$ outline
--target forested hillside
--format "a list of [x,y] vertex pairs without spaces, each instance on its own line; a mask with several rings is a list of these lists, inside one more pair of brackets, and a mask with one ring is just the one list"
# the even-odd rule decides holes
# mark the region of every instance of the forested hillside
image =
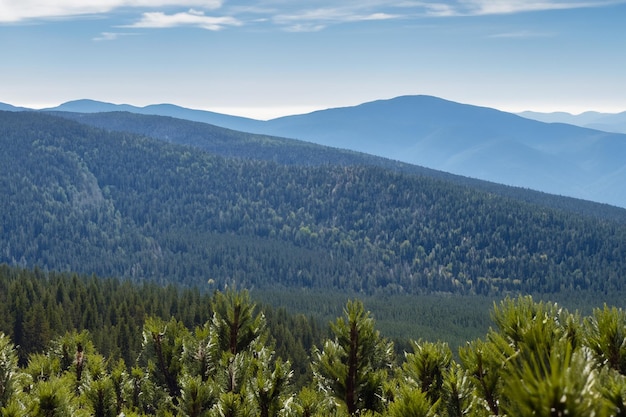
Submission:
[[[256,306],[247,291],[229,290],[202,297],[197,291],[178,291],[173,285],[167,288],[65,274],[49,274],[0,267],[1,296],[12,290],[12,297],[0,304],[4,314],[0,315],[0,413],[3,417],[86,416],[177,416],[182,417],[217,416],[318,416],[424,417],[431,416],[622,416],[626,401],[626,355],[623,348],[626,313],[621,309],[604,305],[583,316],[552,302],[537,302],[530,296],[505,299],[492,305],[492,329],[455,350],[440,340],[412,339],[402,351],[379,332],[375,318],[360,300],[348,300],[341,314],[322,332],[306,318]],[[22,301],[35,296],[35,316],[19,315],[29,308]],[[37,346],[16,346],[14,339],[39,342]]]
[[167,117],[121,112],[93,113],[80,113],[54,112],[55,115],[109,131],[128,132],[142,135],[172,143],[192,146],[216,155],[276,162],[291,165],[363,165],[380,167],[394,171],[419,175],[477,189],[523,201],[564,210],[570,212],[617,220],[626,221],[626,210],[608,205],[556,195],[474,179],[367,154],[338,148],[336,143],[333,148],[297,140],[240,132],[212,125]]
[[[511,185],[626,207],[626,196],[621,184],[625,182],[622,157],[626,152],[626,136],[559,123],[544,123],[489,108],[453,102],[436,97],[419,95],[372,101],[355,106],[321,110],[306,114],[287,116],[265,121],[248,120],[205,112],[202,118],[201,111],[160,106],[140,109],[126,106],[113,106],[102,103],[93,105],[97,108],[166,114],[183,119],[195,120],[243,131],[299,139],[318,144],[353,150],[466,176]],[[67,110],[93,112],[92,105],[78,103],[58,107]]]
[[209,291],[235,285],[239,288],[323,288],[374,294],[410,294],[434,292],[498,294],[509,291],[557,292],[566,289],[623,290],[626,283],[626,224],[521,202],[439,179],[364,165],[286,165],[270,161],[221,157],[193,148],[124,133],[107,132],[49,115],[30,113],[0,113],[0,137],[3,152],[0,158],[0,193],[7,203],[1,206],[2,236],[0,260],[10,264],[122,277],[163,284],[175,282]]
[[[115,278],[102,278],[95,276],[83,276],[73,273],[45,273],[40,270],[28,270],[0,265],[0,332],[8,336],[17,346],[18,357],[21,364],[26,364],[30,355],[43,352],[48,346],[50,341],[68,332],[89,332],[91,341],[99,352],[114,360],[122,359],[129,365],[135,363],[141,351],[141,329],[148,318],[158,318],[166,321],[173,317],[185,326],[191,328],[202,325],[211,318],[213,293],[201,293],[197,290],[170,285],[165,287],[150,283],[136,284]],[[270,341],[278,354],[294,363],[306,364],[309,350],[327,335],[328,328],[318,315],[306,317],[301,314],[288,314],[286,309],[262,305],[267,325],[274,338]],[[305,365],[294,367],[295,379],[310,377],[310,372]]]

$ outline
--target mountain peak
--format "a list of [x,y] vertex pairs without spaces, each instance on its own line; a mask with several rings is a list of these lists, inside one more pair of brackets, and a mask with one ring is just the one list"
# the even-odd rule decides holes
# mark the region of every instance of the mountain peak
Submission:
[[41,110],[46,111],[61,111],[83,113],[93,113],[115,111],[135,111],[140,108],[125,104],[116,104],[88,99],[78,99],[76,100],[68,101],[56,107],[44,109]]

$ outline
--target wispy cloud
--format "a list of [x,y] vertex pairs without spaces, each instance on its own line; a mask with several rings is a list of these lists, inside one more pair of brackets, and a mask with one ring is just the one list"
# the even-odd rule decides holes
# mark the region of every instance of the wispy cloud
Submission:
[[191,27],[195,27],[215,31],[220,30],[227,26],[239,26],[243,23],[234,17],[226,16],[217,17],[213,16],[207,16],[201,11],[190,9],[189,11],[171,14],[166,14],[162,12],[151,12],[143,13],[142,18],[133,24],[124,26],[131,28],[168,28],[184,26]]
[[497,1],[493,0],[459,0],[455,8],[457,15],[468,15],[472,16],[481,15],[508,14],[554,10],[560,10],[582,8],[586,8],[603,7],[614,4],[624,3],[624,0],[602,0],[598,1],[578,0],[503,0]]
[[266,6],[272,5],[281,11],[274,14],[270,21],[290,31],[320,30],[330,25],[371,20],[441,18],[457,16],[463,16],[467,17],[476,16],[519,13],[580,8],[602,7],[614,4],[626,3],[626,0],[436,0],[432,1],[406,0],[345,0],[340,3],[323,0],[308,2],[318,7],[299,8],[297,2],[284,2],[280,0],[258,0]]
[[489,38],[519,39],[538,38],[543,38],[552,37],[556,35],[554,33],[540,32],[531,31],[525,30],[521,30],[523,31],[507,32],[494,34],[489,36]]
[[95,37],[91,40],[98,41],[113,41],[118,39],[122,37],[136,35],[136,33],[113,32],[112,32],[103,32],[98,36]]
[[315,31],[320,30],[329,25],[334,24],[352,22],[395,19],[401,16],[380,11],[376,12],[369,12],[355,8],[322,8],[298,11],[288,14],[277,14],[271,19],[274,23],[285,26],[286,30],[297,31]]
[[[274,25],[285,30],[296,31],[316,31],[332,25],[356,22],[389,20],[393,19],[442,18],[453,16],[478,16],[582,8],[602,7],[615,4],[624,4],[626,0],[343,0],[339,2],[334,0],[309,0],[305,2],[290,0],[209,0],[17,0],[0,0],[0,23],[15,23],[27,20],[104,14],[122,11],[136,22],[126,26],[138,28],[166,28],[178,26],[196,27],[211,30],[218,30],[226,27],[260,23]],[[206,12],[219,10],[221,16],[209,16]]]
[[117,9],[128,8],[157,9],[163,7],[196,7],[209,10],[220,8],[222,4],[222,0],[100,0],[53,0],[0,0],[0,22],[19,22],[25,20],[78,16],[108,13]]

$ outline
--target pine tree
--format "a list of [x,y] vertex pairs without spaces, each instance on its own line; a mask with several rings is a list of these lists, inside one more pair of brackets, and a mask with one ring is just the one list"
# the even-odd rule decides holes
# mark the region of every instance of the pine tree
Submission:
[[211,409],[217,400],[217,395],[214,388],[214,385],[202,380],[200,376],[192,376],[185,374],[181,380],[181,393],[179,403],[177,407],[181,415],[191,417],[199,417],[208,416]]
[[71,383],[68,384],[67,380],[58,377],[54,377],[49,380],[41,381],[34,385],[31,395],[30,401],[30,411],[25,414],[34,417],[47,417],[51,416],[58,417],[73,417],[77,410],[76,399],[70,391]]
[[20,371],[18,367],[18,358],[16,349],[7,336],[0,332],[0,409],[6,406],[14,395],[18,392],[19,386],[18,380],[20,375]]
[[626,311],[614,307],[610,308],[605,304],[603,309],[594,309],[592,316],[584,320],[584,337],[586,345],[593,351],[595,357],[599,364],[606,365],[622,374],[626,376]]
[[392,343],[381,337],[374,327],[374,321],[370,313],[365,311],[363,304],[359,301],[349,301],[344,310],[344,316],[331,325],[331,329],[335,336],[335,340],[326,340],[322,351],[314,349],[313,373],[317,385],[324,392],[333,396],[343,404],[350,415],[354,415],[363,410],[380,411],[383,407],[383,384],[388,378],[388,372],[392,364],[393,350]]
[[555,345],[546,358],[541,352],[535,352],[514,366],[507,368],[503,394],[507,401],[503,402],[503,411],[508,415],[523,417],[528,416],[548,417],[561,416],[584,417],[598,415],[602,415],[603,406],[602,399],[596,385],[598,377],[592,363],[590,352],[587,348],[574,350],[570,342],[563,339]]
[[281,359],[273,360],[273,356],[269,349],[261,349],[255,356],[255,371],[249,379],[248,390],[258,409],[259,417],[276,417],[284,408],[289,397],[289,383],[293,373],[290,368],[289,362],[284,363]]
[[[502,400],[501,395],[503,380],[502,368],[505,364],[505,357],[499,346],[492,342],[486,342],[478,339],[459,349],[459,355],[463,366],[473,386],[474,401],[472,401],[471,407],[479,416],[484,414],[496,416],[500,415],[500,409]],[[504,348],[510,351],[505,345]]]
[[151,317],[146,320],[144,325],[143,336],[143,349],[141,355],[141,361],[147,365],[149,372],[155,383],[159,386],[163,387],[174,401],[179,397],[181,388],[180,381],[183,369],[182,361],[184,341],[188,336],[188,331],[182,323],[173,317],[167,322],[159,318]]
[[437,404],[433,405],[428,398],[426,393],[418,389],[418,390],[405,384],[400,387],[393,402],[391,402],[386,413],[383,415],[391,417],[433,417],[438,416],[437,411]]
[[257,306],[251,301],[248,291],[237,292],[233,290],[229,290],[224,293],[220,292],[215,293],[213,300],[212,307],[214,313],[212,321],[212,331],[216,332],[220,349],[225,352],[229,352],[233,355],[246,349],[261,336],[265,334],[266,324],[263,314],[255,312]]
[[443,395],[443,384],[445,375],[452,362],[452,353],[447,344],[441,342],[437,343],[418,341],[410,341],[413,348],[413,353],[407,353],[405,361],[402,367],[403,373],[403,377],[410,383],[414,385],[427,395],[428,399],[433,403]]
[[113,417],[117,416],[117,401],[114,384],[110,377],[105,377],[91,382],[85,392],[85,396],[87,400],[91,415],[95,417]]

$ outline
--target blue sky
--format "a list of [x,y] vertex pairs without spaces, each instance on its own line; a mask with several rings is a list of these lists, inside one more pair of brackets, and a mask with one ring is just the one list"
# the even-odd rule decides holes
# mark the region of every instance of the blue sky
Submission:
[[587,110],[615,112],[626,111],[626,0],[443,0],[427,1],[399,0],[181,0],[0,0],[0,102],[36,108],[46,107],[81,98],[138,105],[165,103],[261,118],[350,105],[408,94],[428,94],[456,101],[512,111],[565,111],[577,113]]

